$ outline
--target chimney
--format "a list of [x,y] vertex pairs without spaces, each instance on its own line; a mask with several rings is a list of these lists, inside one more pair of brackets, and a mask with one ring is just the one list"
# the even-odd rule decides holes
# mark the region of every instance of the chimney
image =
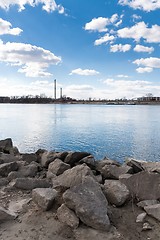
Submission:
[[60,88],[60,99],[62,99],[62,88]]
[[56,78],[54,81],[54,98],[56,101]]

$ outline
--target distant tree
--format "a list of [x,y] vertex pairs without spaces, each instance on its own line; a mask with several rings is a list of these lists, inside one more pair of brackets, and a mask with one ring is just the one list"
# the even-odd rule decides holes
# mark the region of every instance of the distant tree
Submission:
[[146,97],[152,98],[153,96],[153,94],[152,93],[148,93],[147,92]]

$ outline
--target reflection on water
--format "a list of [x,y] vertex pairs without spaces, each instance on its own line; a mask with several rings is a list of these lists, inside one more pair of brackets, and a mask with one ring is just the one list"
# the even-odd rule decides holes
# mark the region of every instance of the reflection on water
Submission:
[[92,153],[98,160],[105,156],[122,161],[128,156],[151,161],[160,161],[160,106],[122,106],[90,105],[63,105],[45,104],[39,105],[35,104],[31,105],[1,104],[0,107],[0,138],[3,139],[9,137],[13,139],[15,145],[23,152],[30,152],[35,151],[39,148],[45,148],[49,150],[54,149],[58,151],[68,150],[77,151],[87,151]]

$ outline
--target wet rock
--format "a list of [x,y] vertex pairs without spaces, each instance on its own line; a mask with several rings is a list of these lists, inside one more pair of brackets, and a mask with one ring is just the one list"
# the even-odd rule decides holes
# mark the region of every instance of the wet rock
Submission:
[[70,227],[75,229],[78,228],[79,224],[79,219],[72,210],[68,208],[65,204],[63,204],[58,208],[57,212],[57,216],[60,222],[61,222],[69,226]]
[[49,171],[54,174],[58,176],[59,175],[63,173],[65,171],[69,169],[70,169],[70,165],[65,163],[59,159],[57,157],[53,162],[49,164],[48,171]]
[[44,210],[46,211],[52,208],[54,201],[57,195],[57,191],[51,188],[37,188],[33,190],[32,191],[32,200],[39,206]]
[[120,176],[120,175],[130,173],[132,173],[132,168],[128,166],[122,166],[110,165],[106,165],[102,168],[101,173],[105,180],[106,179],[116,179],[118,180]]
[[17,216],[16,214],[2,207],[0,207],[0,221],[4,221],[11,220],[15,219]]
[[0,165],[0,176],[3,177],[7,177],[10,172],[13,171],[17,170],[18,168],[17,162],[11,162],[9,163],[4,163]]
[[149,215],[153,217],[159,221],[160,221],[160,204],[154,204],[156,205],[151,205],[144,207],[144,209],[147,213]]
[[142,213],[138,215],[136,219],[136,223],[143,223],[147,215],[146,213]]
[[71,167],[75,166],[75,164],[79,162],[79,161],[85,157],[89,156],[90,154],[91,153],[83,152],[72,152],[68,153],[68,154],[64,160],[64,162],[71,165]]
[[155,173],[151,173],[143,171],[138,173],[137,173],[126,179],[120,180],[120,181],[126,185],[129,190],[132,197],[137,199],[139,201],[146,200],[151,200],[155,199],[156,200],[160,198],[160,187],[159,189],[160,183],[160,174]]
[[124,184],[117,180],[106,180],[104,186],[104,190],[107,200],[112,204],[116,206],[120,206],[124,204],[129,198],[130,194],[128,189],[127,188]]
[[0,140],[0,152],[3,152],[9,154],[9,153],[13,153],[13,146],[12,139],[10,138],[8,138],[4,140]]
[[18,178],[14,180],[9,184],[13,187],[20,189],[27,190],[31,190],[35,188],[48,188],[52,185],[45,179],[41,179],[31,178]]
[[82,182],[83,177],[88,176],[94,177],[94,176],[90,168],[84,164],[82,165],[78,165],[72,168],[67,170],[62,174],[53,179],[52,184],[53,182],[53,188],[60,188],[58,187],[65,189],[69,188],[78,184]]
[[80,219],[82,222],[86,224],[86,225],[99,230],[109,230],[110,224],[110,222],[107,213],[107,209],[108,203],[98,183],[91,177],[85,177],[82,183],[69,189],[63,194],[63,198],[65,202],[65,203],[70,209],[74,210],[76,214]]
[[84,163],[88,166],[93,170],[94,170],[96,166],[96,162],[93,156],[91,155],[88,156],[83,158],[79,161],[79,164],[83,164]]

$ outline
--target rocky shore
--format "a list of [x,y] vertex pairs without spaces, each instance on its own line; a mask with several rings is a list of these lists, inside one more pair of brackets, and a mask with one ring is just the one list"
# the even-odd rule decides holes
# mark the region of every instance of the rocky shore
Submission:
[[122,164],[107,157],[101,160],[95,160],[91,154],[86,152],[58,152],[41,149],[34,153],[20,153],[17,147],[13,146],[12,139],[0,140],[0,240],[11,240],[15,239],[22,240],[64,240],[68,239],[79,240],[142,240],[160,240],[160,162],[147,162],[129,158]]

